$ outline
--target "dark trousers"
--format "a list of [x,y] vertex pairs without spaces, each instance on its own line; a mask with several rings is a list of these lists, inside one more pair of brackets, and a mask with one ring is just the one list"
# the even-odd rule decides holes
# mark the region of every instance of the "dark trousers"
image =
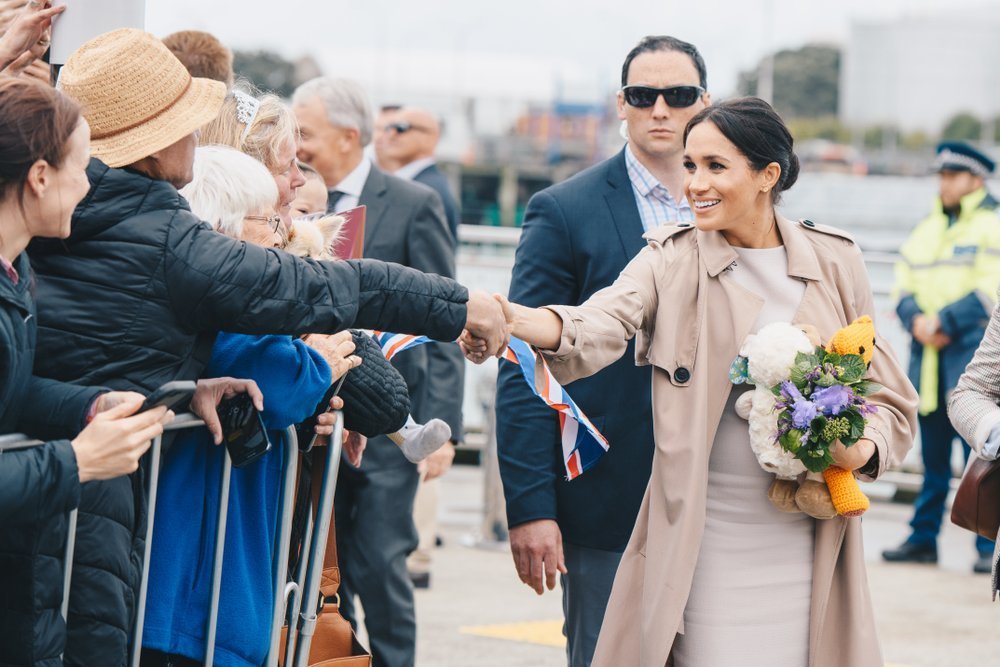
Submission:
[[412,517],[414,500],[419,479],[415,466],[406,461],[397,447],[384,436],[369,441],[360,470],[345,463],[341,464],[335,500],[338,557],[342,580],[340,590],[342,614],[357,628],[357,618],[353,596],[357,594],[363,607],[374,667],[411,667],[415,664],[416,625],[413,589],[407,573],[406,558],[417,546],[418,536]]
[[568,574],[559,576],[563,593],[564,634],[567,638],[567,662],[569,667],[590,667],[615,576],[623,553],[589,548],[564,543],[564,556]]
[[140,657],[140,667],[202,667],[203,663],[188,658],[180,655],[170,654],[148,649],[142,649]]
[[[911,522],[912,533],[908,541],[914,544],[925,545],[935,544],[939,534],[952,475],[951,464],[952,447],[955,439],[959,437],[947,416],[944,390],[939,390],[938,410],[928,415],[919,417],[921,441],[921,452],[924,469],[923,487],[915,503],[914,517]],[[977,551],[981,554],[993,554],[993,542],[978,535],[975,542]],[[963,439],[959,438],[966,463],[972,450]]]

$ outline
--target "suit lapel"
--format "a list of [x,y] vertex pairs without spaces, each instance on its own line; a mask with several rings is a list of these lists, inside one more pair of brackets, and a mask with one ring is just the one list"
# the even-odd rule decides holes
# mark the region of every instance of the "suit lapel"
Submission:
[[375,232],[384,217],[388,207],[384,199],[385,194],[388,188],[386,175],[373,165],[359,198],[359,205],[366,205],[365,232],[365,249],[370,248],[375,237]]
[[647,244],[642,237],[644,231],[632,187],[626,168],[624,149],[608,164],[607,182],[610,187],[604,195],[613,221],[617,230],[624,251],[629,261]]

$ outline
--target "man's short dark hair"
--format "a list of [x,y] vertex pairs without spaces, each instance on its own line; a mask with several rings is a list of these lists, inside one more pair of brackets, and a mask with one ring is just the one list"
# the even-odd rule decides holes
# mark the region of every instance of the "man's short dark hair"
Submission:
[[231,87],[234,81],[233,62],[233,53],[212,34],[201,31],[188,30],[176,32],[163,38],[163,42],[188,70],[191,76],[211,79],[222,82]]
[[631,63],[639,54],[651,52],[672,51],[683,53],[690,57],[698,73],[700,86],[707,90],[707,73],[704,61],[697,48],[691,44],[673,37],[665,36],[645,36],[627,55],[622,68],[621,82],[622,88],[628,84],[628,76]]

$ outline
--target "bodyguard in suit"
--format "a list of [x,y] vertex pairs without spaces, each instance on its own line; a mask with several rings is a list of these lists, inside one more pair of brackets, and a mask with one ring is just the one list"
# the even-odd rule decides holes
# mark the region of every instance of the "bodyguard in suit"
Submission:
[[[650,369],[636,366],[631,342],[628,354],[599,373],[566,386],[569,393],[608,440],[611,448],[594,467],[570,483],[565,480],[557,415],[530,392],[517,368],[501,363],[496,407],[499,460],[506,501],[512,553],[520,579],[539,593],[554,588],[556,572],[560,573],[569,666],[589,666],[619,560],[631,533],[650,474],[653,451]],[[642,233],[665,223],[694,219],[683,191],[684,174],[682,137],[686,122],[709,103],[704,61],[693,45],[668,36],[645,37],[625,58],[617,107],[629,143],[616,156],[535,195],[528,203],[511,282],[510,300],[527,305],[579,304],[613,281],[645,244]]]
[[[330,191],[329,210],[336,213],[360,205],[366,205],[365,256],[410,266],[428,272],[453,277],[455,272],[454,249],[439,197],[429,189],[383,173],[364,155],[363,147],[371,141],[372,115],[367,96],[357,83],[345,79],[317,78],[302,85],[294,92],[293,103],[301,134],[298,157],[321,173]],[[370,439],[360,468],[342,463],[335,501],[339,563],[342,575],[341,612],[355,624],[353,596],[358,595],[365,610],[365,621],[375,665],[397,667],[415,664],[415,618],[413,592],[405,566],[406,557],[418,544],[412,517],[413,503],[419,478],[416,468],[387,437]],[[435,416],[447,422],[455,435],[461,433],[464,360],[456,344],[418,346],[399,355],[394,362],[408,383],[412,415],[421,423]]]
[[444,173],[438,167],[434,157],[441,135],[441,126],[439,120],[427,110],[405,106],[386,116],[381,135],[373,144],[379,166],[399,177],[426,185],[438,193],[443,203],[449,228],[456,243],[459,220],[459,206]]

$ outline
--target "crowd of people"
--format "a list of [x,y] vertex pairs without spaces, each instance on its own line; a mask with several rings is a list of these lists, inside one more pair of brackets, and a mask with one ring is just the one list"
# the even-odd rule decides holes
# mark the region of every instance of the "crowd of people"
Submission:
[[[117,29],[84,43],[62,67],[57,88],[29,76],[49,46],[50,23],[65,7],[30,0],[0,39],[0,433],[22,432],[45,443],[0,455],[0,663],[14,665],[120,665],[138,644],[143,666],[203,664],[224,447],[218,405],[247,393],[276,447],[252,465],[232,471],[214,663],[260,666],[268,655],[274,601],[272,584],[286,428],[308,419],[333,385],[363,362],[351,328],[419,334],[438,342],[411,348],[393,361],[409,392],[410,417],[398,433],[347,437],[334,501],[341,613],[355,625],[361,604],[374,665],[405,666],[415,662],[414,586],[429,586],[438,478],[450,467],[462,435],[463,364],[501,355],[512,334],[533,346],[611,445],[599,463],[573,482],[563,479],[561,418],[537,399],[512,363],[501,366],[496,415],[498,450],[515,567],[521,580],[540,594],[561,582],[569,665],[881,665],[857,518],[781,513],[766,500],[770,476],[756,463],[735,402],[748,389],[730,382],[730,365],[747,336],[776,321],[807,325],[825,337],[875,308],[864,263],[855,241],[837,229],[785,218],[775,206],[799,176],[792,135],[770,104],[753,97],[712,103],[704,59],[694,45],[670,36],[645,37],[624,59],[617,105],[625,146],[617,155],[534,196],[528,204],[508,297],[467,289],[454,280],[459,207],[433,157],[442,122],[425,109],[391,105],[374,112],[363,88],[353,80],[322,77],[301,84],[288,102],[235,79],[231,51],[206,32],[181,32],[162,39],[137,29]],[[899,268],[899,318],[915,337],[909,377],[879,336],[867,377],[878,384],[863,436],[852,447],[834,446],[832,460],[862,481],[873,481],[902,460],[920,431],[927,474],[909,540],[884,558],[932,562],[947,489],[951,443],[959,433],[982,456],[996,458],[1000,440],[1000,317],[995,297],[1000,279],[1000,220],[983,183],[994,163],[969,145],[947,144],[939,147],[940,208],[914,232]],[[133,636],[145,547],[147,449],[175,415],[164,406],[140,412],[145,395],[176,379],[198,381],[189,407],[206,425],[165,439],[142,637]],[[364,205],[364,259],[331,257],[342,216]],[[68,511],[79,510],[68,615],[61,614]],[[344,400],[333,397],[315,432],[328,437]],[[980,538],[976,571],[989,571],[993,544]]]

